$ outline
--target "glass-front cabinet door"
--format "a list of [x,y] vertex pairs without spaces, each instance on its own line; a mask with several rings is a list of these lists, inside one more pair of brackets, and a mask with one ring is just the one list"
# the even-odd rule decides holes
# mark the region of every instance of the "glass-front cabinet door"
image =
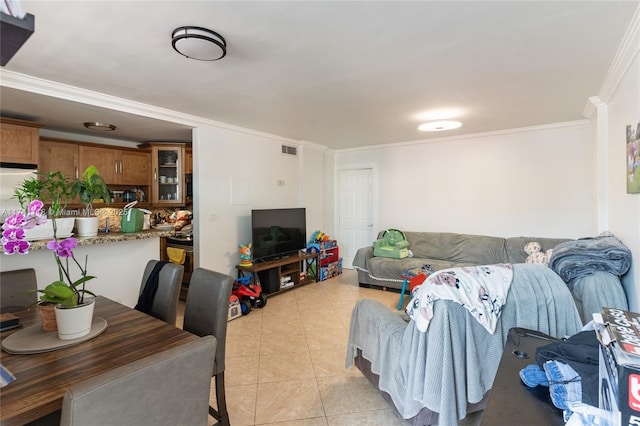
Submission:
[[185,205],[184,159],[185,145],[183,144],[149,143],[144,145],[151,149],[152,165],[152,204],[157,205]]

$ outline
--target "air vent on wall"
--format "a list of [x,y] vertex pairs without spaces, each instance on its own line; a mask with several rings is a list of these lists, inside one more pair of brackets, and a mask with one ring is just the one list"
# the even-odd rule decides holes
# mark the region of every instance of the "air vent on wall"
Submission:
[[282,154],[297,156],[297,147],[293,146],[283,145],[281,146],[282,152]]

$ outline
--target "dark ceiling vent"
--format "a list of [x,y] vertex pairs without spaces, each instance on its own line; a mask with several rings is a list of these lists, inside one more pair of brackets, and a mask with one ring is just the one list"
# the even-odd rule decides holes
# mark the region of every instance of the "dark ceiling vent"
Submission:
[[284,144],[281,146],[282,152],[281,150],[282,154],[297,156],[297,148],[298,147],[285,145]]

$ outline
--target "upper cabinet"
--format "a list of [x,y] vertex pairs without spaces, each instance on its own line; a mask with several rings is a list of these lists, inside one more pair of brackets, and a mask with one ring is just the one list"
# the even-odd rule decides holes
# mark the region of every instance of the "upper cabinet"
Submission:
[[165,205],[176,206],[185,204],[185,179],[184,164],[185,148],[186,144],[182,143],[159,143],[149,142],[140,146],[150,151],[151,155],[151,201],[153,205]]
[[[50,172],[60,171],[72,181],[79,178],[78,153],[78,148],[77,144],[68,143],[57,139],[43,137],[40,139],[39,148],[38,172],[47,174]],[[70,204],[81,203],[79,197],[70,201]]]
[[151,156],[149,152],[130,150],[120,150],[120,158],[121,184],[134,185],[149,185],[151,164]]
[[118,185],[132,185],[136,186],[149,185],[150,153],[133,149],[124,149],[120,148],[79,145],[79,167],[81,172],[91,165],[96,167],[107,184]]
[[[38,170],[44,173],[60,171],[72,180],[80,178],[84,170],[91,165],[95,166],[115,196],[112,201],[112,205],[119,206],[124,205],[125,201],[120,194],[127,190],[134,192],[138,202],[149,202],[150,185],[151,153],[147,151],[138,149],[103,145],[44,137],[40,140]],[[73,204],[78,204],[79,200],[74,200]]]
[[36,166],[38,162],[39,129],[42,124],[20,120],[0,117],[0,162],[4,163],[25,164]]
[[65,175],[73,179],[79,178],[78,153],[78,145],[74,143],[70,143],[51,138],[44,137],[40,139],[39,151],[38,170],[43,173],[47,173],[51,172],[60,171]]
[[99,173],[107,184],[114,184],[118,183],[119,171],[120,169],[118,159],[118,149],[114,149],[107,147],[100,147],[79,145],[78,149],[79,167],[83,172],[88,166],[93,165],[98,169]]
[[185,174],[192,174],[193,172],[193,151],[191,147],[187,147],[185,150]]
[[[38,167],[39,171],[44,173],[60,171],[72,180],[80,178],[84,170],[91,165],[96,167],[114,195],[112,205],[117,207],[125,205],[124,192],[135,193],[136,200],[154,206],[171,208],[185,205],[186,200],[191,202],[192,156],[190,146],[186,143],[169,143],[151,142],[140,145],[138,149],[44,137],[40,139]],[[79,204],[78,200],[74,200],[72,204]]]

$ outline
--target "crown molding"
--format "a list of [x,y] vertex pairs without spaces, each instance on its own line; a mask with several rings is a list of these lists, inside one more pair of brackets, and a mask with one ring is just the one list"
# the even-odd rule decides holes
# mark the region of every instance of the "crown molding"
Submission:
[[607,105],[598,96],[594,96],[589,98],[583,111],[583,116],[588,119],[590,119],[598,107],[599,108]]
[[631,65],[640,53],[640,4],[636,10],[607,74],[600,89],[599,98],[603,103],[607,104],[617,89]]
[[312,149],[324,152],[328,149],[328,147],[320,144],[308,141],[302,140],[298,142],[304,147],[310,149]]
[[453,141],[510,135],[521,133],[538,132],[538,131],[585,127],[589,126],[589,122],[587,119],[541,125],[518,128],[478,133],[427,139],[392,143],[380,145],[341,149],[334,150],[336,152],[347,152],[364,151],[373,149],[396,148],[394,147],[417,145]]
[[301,141],[228,124],[163,108],[137,102],[48,80],[3,69],[0,75],[0,86],[6,87],[47,96],[132,114],[180,124],[195,128],[204,127],[214,127],[287,143],[299,145]]

